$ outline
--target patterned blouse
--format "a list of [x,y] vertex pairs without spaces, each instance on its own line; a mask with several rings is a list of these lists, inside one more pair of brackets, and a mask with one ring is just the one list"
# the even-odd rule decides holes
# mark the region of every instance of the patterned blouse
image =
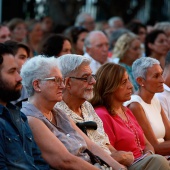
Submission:
[[97,124],[97,130],[87,130],[87,134],[90,139],[97,144],[102,148],[108,153],[111,154],[110,150],[108,149],[107,144],[110,144],[108,137],[104,130],[102,121],[101,120],[98,116],[93,108],[93,107],[90,103],[86,101],[82,104],[81,109],[82,109],[82,113],[83,117],[81,117],[71,110],[64,101],[60,101],[62,102],[57,102],[57,105],[56,103],[55,108],[57,108],[63,110],[75,123],[79,122],[90,121],[95,121]]

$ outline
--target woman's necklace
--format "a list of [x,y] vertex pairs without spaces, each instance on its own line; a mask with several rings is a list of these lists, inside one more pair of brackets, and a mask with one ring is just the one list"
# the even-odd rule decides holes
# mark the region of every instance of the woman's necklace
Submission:
[[143,153],[143,152],[140,141],[139,136],[137,130],[135,126],[132,122],[129,117],[125,112],[123,108],[122,109],[122,110],[124,114],[127,118],[127,121],[125,121],[122,117],[117,114],[126,126],[135,136],[135,141],[137,145],[137,146],[139,149],[142,155]]
[[52,112],[50,110],[50,117],[49,121],[51,122],[53,118]]
[[47,116],[44,116],[51,122],[53,120],[53,116],[51,110],[48,115],[50,115],[50,118],[47,118]]

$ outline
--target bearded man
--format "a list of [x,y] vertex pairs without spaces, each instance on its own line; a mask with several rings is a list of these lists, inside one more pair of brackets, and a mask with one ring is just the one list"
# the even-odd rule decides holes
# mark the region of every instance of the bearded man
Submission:
[[21,91],[22,86],[21,81],[22,80],[18,72],[18,67],[16,62],[12,51],[7,45],[0,43],[0,169],[7,170],[39,170],[39,169],[43,170],[47,170],[50,168],[41,157],[40,151],[35,143],[33,138],[32,133],[28,124],[26,116],[22,113],[21,113],[19,109],[10,103],[10,101],[18,99],[20,97]]

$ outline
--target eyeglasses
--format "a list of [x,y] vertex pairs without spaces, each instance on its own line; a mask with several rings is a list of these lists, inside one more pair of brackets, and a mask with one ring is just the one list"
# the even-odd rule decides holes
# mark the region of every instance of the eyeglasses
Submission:
[[56,77],[48,77],[50,78],[39,79],[42,81],[46,81],[50,80],[55,81],[58,86],[61,86],[63,82],[64,86],[65,84],[65,79],[64,78]]
[[96,80],[96,75],[91,75],[83,78],[82,76],[82,78],[76,77],[68,77],[71,78],[79,80],[90,83],[92,80],[92,79]]

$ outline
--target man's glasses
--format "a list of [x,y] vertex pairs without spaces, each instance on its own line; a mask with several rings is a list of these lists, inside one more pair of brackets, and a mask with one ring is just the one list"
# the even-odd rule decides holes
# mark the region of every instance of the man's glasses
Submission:
[[46,81],[51,80],[55,82],[58,86],[61,86],[63,82],[64,85],[65,83],[65,79],[64,78],[56,77],[48,77],[50,78],[39,79],[42,81]]
[[89,76],[80,78],[78,77],[68,77],[71,78],[79,80],[90,83],[92,82],[92,79],[96,80],[96,75],[91,75]]

